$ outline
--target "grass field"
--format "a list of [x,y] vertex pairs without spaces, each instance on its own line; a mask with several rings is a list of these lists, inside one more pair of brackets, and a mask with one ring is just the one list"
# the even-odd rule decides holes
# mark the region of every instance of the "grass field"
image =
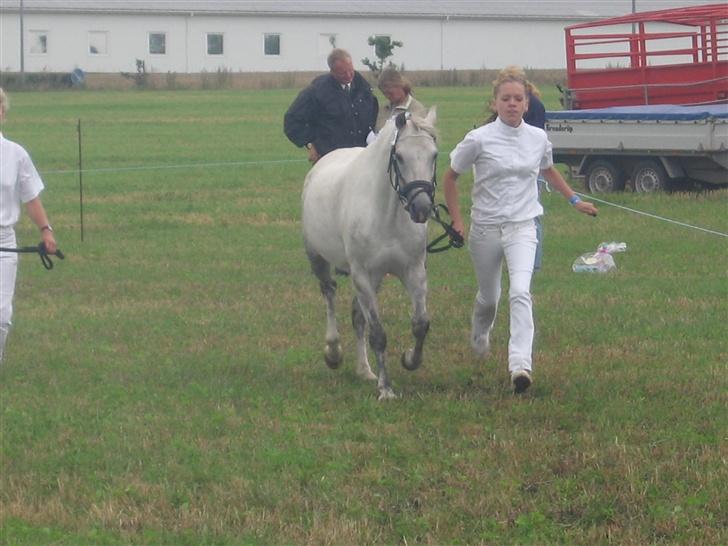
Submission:
[[[671,544],[718,545],[728,543],[726,388],[728,293],[728,243],[722,238],[604,206],[596,220],[576,214],[560,196],[545,194],[545,261],[533,284],[537,328],[534,388],[521,398],[510,393],[507,371],[507,305],[501,305],[489,361],[476,362],[466,341],[475,282],[467,250],[452,250],[428,259],[430,328],[423,368],[411,374],[398,365],[399,352],[409,345],[409,301],[394,279],[384,283],[381,302],[389,340],[390,373],[400,400],[377,403],[375,386],[358,380],[354,372],[354,342],[348,319],[351,282],[341,278],[339,301],[346,363],[335,372],[323,364],[325,308],[302,249],[299,219],[300,189],[308,165],[281,133],[282,115],[296,90],[271,91],[15,93],[3,133],[28,148],[48,187],[43,197],[66,260],[47,273],[32,256],[21,258],[13,327],[1,371],[0,543],[11,545],[154,545]],[[728,191],[708,194],[608,195],[614,203],[728,233]],[[438,106],[442,173],[450,150],[486,114],[482,89],[423,88],[417,98]],[[573,274],[569,267],[576,256],[610,240],[627,242],[628,252],[615,256],[619,271],[605,275]],[[84,242],[80,237],[76,120],[82,120],[84,147]],[[18,228],[21,244],[34,244],[38,237],[25,218]],[[462,205],[468,208],[471,179],[462,176]],[[546,106],[557,107],[556,92],[545,89]]]

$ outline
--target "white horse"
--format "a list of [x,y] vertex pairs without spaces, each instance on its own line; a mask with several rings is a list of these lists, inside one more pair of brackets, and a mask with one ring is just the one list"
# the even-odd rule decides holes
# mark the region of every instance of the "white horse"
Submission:
[[[330,368],[336,368],[342,363],[342,353],[335,313],[336,284],[331,275],[331,269],[350,274],[356,294],[352,304],[352,322],[357,338],[357,374],[366,379],[378,379],[379,399],[395,398],[386,369],[385,354],[387,339],[380,318],[377,293],[385,274],[391,274],[399,278],[411,297],[413,309],[411,323],[416,345],[402,354],[402,366],[412,371],[421,365],[423,345],[430,323],[426,307],[427,283],[425,266],[427,239],[426,223],[433,209],[437,149],[434,126],[436,113],[433,107],[425,118],[419,119],[402,114],[384,126],[376,140],[366,148],[337,149],[319,160],[306,176],[303,192],[303,228],[305,249],[327,304],[327,319],[325,361]],[[369,342],[377,360],[378,377],[371,372],[364,335],[368,325]]]

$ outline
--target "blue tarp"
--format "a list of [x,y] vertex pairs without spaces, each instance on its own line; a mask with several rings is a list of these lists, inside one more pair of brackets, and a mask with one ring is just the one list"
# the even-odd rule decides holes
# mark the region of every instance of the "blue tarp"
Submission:
[[716,105],[691,106],[671,105],[652,105],[613,107],[596,109],[553,111],[546,112],[546,120],[551,121],[585,119],[634,120],[690,121],[711,118],[728,118],[728,104],[720,104]]

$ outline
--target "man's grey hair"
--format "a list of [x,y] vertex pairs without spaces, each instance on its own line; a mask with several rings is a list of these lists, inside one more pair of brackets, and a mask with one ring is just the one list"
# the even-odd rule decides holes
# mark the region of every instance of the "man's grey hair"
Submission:
[[339,48],[334,48],[330,53],[327,58],[327,63],[329,68],[333,69],[334,64],[338,61],[343,60],[351,60],[351,56],[346,50]]

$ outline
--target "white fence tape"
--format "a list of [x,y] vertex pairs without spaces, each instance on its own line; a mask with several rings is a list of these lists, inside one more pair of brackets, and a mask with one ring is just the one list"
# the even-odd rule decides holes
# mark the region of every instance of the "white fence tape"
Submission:
[[724,233],[674,220],[628,207],[609,202],[595,197],[592,195],[587,195],[577,192],[575,192],[579,195],[590,201],[595,201],[601,203],[637,214],[684,227],[724,237],[728,237],[728,233]]
[[[297,163],[304,163],[306,159],[285,159],[281,160],[272,160],[202,163],[168,165],[138,166],[107,168],[84,169],[80,171],[78,169],[49,171],[43,171],[41,175],[62,174],[99,173],[126,172],[131,171],[181,169],[263,165],[275,165]],[[648,217],[665,222],[723,237],[728,237],[728,233],[721,232],[698,226],[693,225],[610,202],[598,198],[594,196],[576,192],[581,197],[636,214]],[[447,152],[439,152],[443,154]]]

